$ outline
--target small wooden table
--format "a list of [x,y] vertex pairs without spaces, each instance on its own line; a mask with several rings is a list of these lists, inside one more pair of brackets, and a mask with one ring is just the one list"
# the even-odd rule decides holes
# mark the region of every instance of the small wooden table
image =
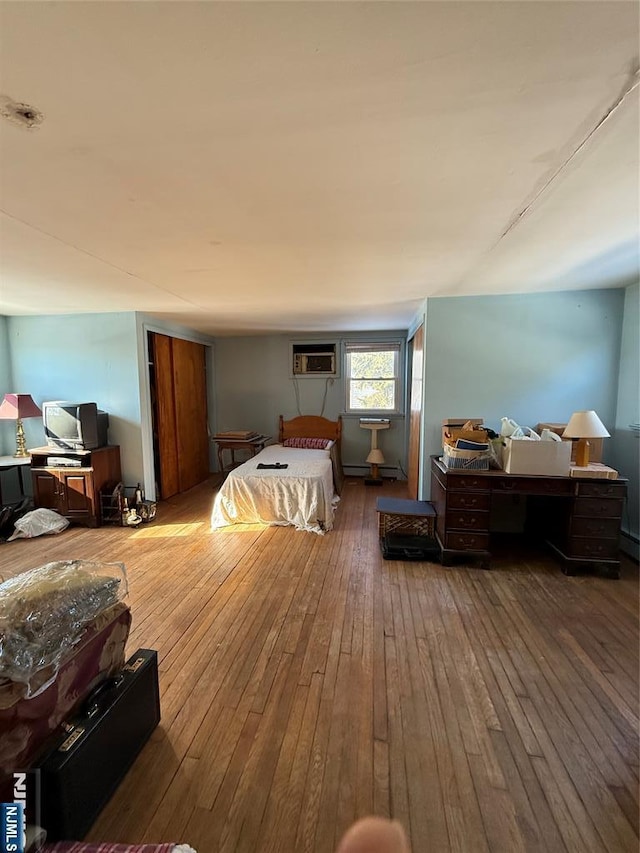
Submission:
[[[238,465],[235,459],[235,450],[241,450],[248,451],[250,456],[254,456],[264,448],[267,442],[271,441],[271,436],[261,434],[251,438],[245,439],[220,436],[213,436],[212,440],[216,443],[219,466],[220,472],[228,472]],[[228,449],[231,453],[231,465],[225,467],[224,464],[223,452]]]

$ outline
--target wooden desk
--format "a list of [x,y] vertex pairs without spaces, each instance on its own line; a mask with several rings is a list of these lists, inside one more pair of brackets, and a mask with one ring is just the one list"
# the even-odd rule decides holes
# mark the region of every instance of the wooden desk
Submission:
[[527,519],[529,529],[547,541],[562,561],[565,574],[572,574],[578,566],[601,565],[611,577],[619,577],[619,533],[627,485],[626,479],[612,480],[555,476],[508,474],[502,471],[467,471],[447,469],[437,456],[431,456],[431,501],[437,509],[436,536],[442,550],[442,565],[448,565],[452,558],[458,556],[478,558],[484,568],[489,568],[491,558],[489,521],[492,496],[496,494],[515,494],[528,496]]
[[3,506],[2,480],[1,473],[16,468],[20,493],[20,498],[25,498],[25,493],[23,475],[23,468],[30,465],[31,461],[30,455],[26,457],[4,456],[0,456],[0,506]]
[[[263,435],[258,435],[248,439],[241,439],[218,436],[213,436],[212,440],[217,444],[217,453],[220,472],[227,472],[233,469],[237,464],[235,458],[235,450],[241,450],[248,451],[250,456],[254,456],[265,447],[266,443],[271,440],[271,436]],[[231,454],[231,465],[224,467],[223,452],[228,449]]]

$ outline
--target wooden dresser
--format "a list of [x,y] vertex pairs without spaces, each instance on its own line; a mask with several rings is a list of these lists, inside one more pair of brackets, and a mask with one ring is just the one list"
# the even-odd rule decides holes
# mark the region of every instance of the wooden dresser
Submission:
[[511,494],[527,496],[527,526],[546,540],[561,559],[564,573],[571,574],[578,566],[599,565],[612,577],[619,577],[619,535],[627,485],[626,479],[607,480],[537,475],[514,475],[499,471],[467,471],[447,469],[437,455],[431,458],[431,500],[437,511],[436,535],[442,551],[443,564],[448,565],[455,556],[478,558],[484,568],[489,568],[491,556],[490,510],[493,494]]

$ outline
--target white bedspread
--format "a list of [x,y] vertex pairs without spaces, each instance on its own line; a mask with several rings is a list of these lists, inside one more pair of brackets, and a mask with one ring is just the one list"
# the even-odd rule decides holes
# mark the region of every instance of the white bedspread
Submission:
[[[293,525],[299,530],[322,533],[332,528],[334,508],[339,499],[334,493],[332,467],[329,451],[301,449],[272,445],[231,471],[215,497],[211,521],[212,529],[240,523],[264,523],[272,525]],[[257,469],[259,463],[273,464],[277,462],[289,464],[286,469]]]

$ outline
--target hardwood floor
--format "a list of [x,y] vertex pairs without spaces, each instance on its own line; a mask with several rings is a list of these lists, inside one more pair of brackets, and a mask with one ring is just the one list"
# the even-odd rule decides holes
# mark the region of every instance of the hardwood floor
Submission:
[[360,480],[347,480],[334,531],[323,537],[278,527],[209,531],[212,485],[206,484],[160,506],[157,521],[141,528],[70,529],[59,536],[0,545],[0,572],[31,567],[52,559],[85,558],[126,562],[134,622],[128,651],[147,646],[160,652],[162,722],[88,836],[115,841],[187,841],[201,853],[224,851],[314,851],[332,853],[342,832],[356,817],[372,813],[396,816],[410,833],[413,851],[638,851],[638,566],[625,560],[619,582],[595,576],[565,577],[554,559],[544,551],[504,550],[489,572],[473,567],[383,560],[378,545],[375,500],[379,495],[403,496],[404,483],[368,490]]

